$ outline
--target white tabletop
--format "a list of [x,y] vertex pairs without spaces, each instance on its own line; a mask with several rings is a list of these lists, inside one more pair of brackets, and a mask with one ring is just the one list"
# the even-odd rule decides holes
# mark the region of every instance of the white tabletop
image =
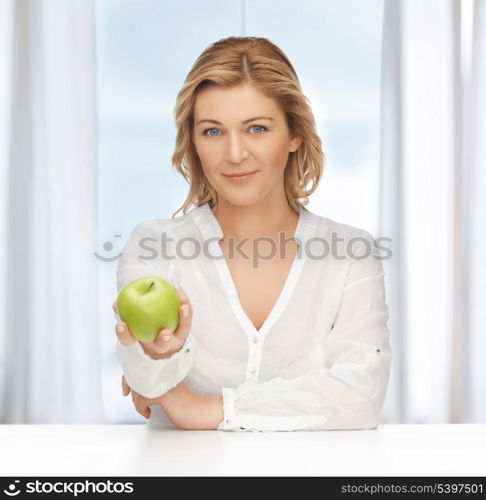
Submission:
[[171,428],[150,429],[145,425],[0,425],[0,475],[7,476],[289,476],[486,476],[486,424],[446,424],[440,425],[382,425],[373,430],[292,432],[238,433],[223,431],[184,431]]

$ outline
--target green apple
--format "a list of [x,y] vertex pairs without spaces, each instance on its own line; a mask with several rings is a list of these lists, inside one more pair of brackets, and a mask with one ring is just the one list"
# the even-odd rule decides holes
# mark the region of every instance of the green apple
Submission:
[[179,315],[180,299],[174,287],[164,279],[152,276],[147,276],[132,281],[123,287],[116,300],[116,307],[119,318],[127,324],[132,336],[140,340],[150,342],[155,340],[160,330],[165,329],[175,330],[179,322]]

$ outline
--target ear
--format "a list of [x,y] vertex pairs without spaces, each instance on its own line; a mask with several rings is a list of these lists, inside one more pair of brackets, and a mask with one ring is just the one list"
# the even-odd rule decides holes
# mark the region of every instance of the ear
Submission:
[[294,137],[290,140],[289,145],[289,152],[295,152],[300,146],[303,140],[303,138],[301,137]]

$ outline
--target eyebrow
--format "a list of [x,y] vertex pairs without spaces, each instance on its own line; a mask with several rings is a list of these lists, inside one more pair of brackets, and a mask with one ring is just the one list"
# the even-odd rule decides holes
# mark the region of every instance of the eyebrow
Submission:
[[[274,118],[270,117],[265,117],[261,116],[259,117],[255,117],[242,121],[242,125],[256,120],[260,120],[264,119],[269,120],[274,120]],[[205,122],[213,123],[218,125],[222,125],[222,123],[216,120],[212,119],[202,119],[197,122],[196,125]]]

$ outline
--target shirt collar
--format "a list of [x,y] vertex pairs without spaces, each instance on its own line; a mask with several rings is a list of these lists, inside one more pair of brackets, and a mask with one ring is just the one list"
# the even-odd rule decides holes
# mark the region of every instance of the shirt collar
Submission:
[[[201,232],[206,240],[212,239],[218,241],[224,237],[221,226],[212,212],[208,201],[192,211],[195,220]],[[317,221],[316,215],[300,207],[299,212],[299,219],[294,235],[298,244],[304,245],[307,241],[315,236]]]

